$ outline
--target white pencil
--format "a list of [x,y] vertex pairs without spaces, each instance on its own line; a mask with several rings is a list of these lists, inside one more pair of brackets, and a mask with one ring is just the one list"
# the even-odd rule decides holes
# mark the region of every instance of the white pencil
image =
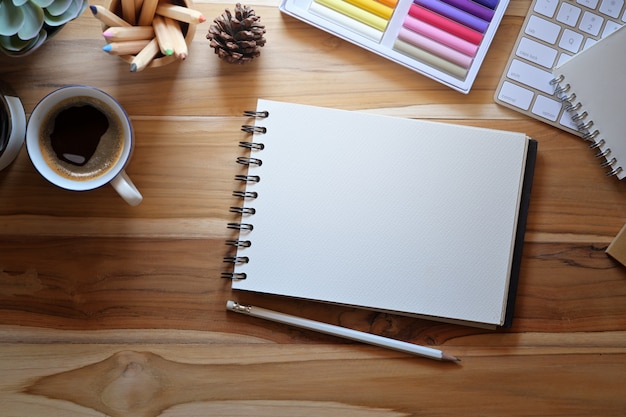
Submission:
[[262,308],[248,305],[240,304],[229,299],[226,304],[227,310],[273,321],[344,338],[394,350],[444,361],[451,361],[458,362],[460,359],[436,349],[413,344],[350,329],[325,323],[319,322],[269,310]]

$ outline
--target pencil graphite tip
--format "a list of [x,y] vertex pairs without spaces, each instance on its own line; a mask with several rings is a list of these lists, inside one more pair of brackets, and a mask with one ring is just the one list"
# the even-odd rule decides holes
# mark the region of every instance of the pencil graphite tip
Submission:
[[113,35],[112,31],[109,29],[106,30],[102,33],[103,37],[108,38],[112,37]]
[[202,15],[201,14],[198,18],[198,19],[200,23],[204,23],[206,20],[206,18]]
[[173,54],[173,50],[171,49],[166,49],[165,51],[165,55],[170,56]]
[[132,72],[136,72],[137,70],[137,66],[134,62],[132,65],[131,63],[130,70]]
[[112,49],[112,45],[111,44],[107,44],[101,48],[105,52],[110,53]]
[[98,11],[97,12],[97,7],[95,5],[91,5],[89,6],[91,11],[93,15],[96,15]]
[[454,356],[450,355],[446,353],[442,353],[442,357],[441,359],[446,361],[459,362],[461,361],[461,359]]

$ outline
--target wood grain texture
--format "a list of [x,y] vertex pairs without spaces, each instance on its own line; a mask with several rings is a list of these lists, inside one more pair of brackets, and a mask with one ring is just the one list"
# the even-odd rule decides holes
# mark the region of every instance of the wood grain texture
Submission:
[[[592,153],[580,139],[494,104],[492,96],[530,1],[512,0],[470,95],[462,94],[278,12],[276,0],[256,0],[251,3],[267,28],[267,42],[258,60],[240,67],[218,61],[205,37],[209,22],[198,26],[186,61],[131,74],[125,61],[102,52],[101,24],[87,11],[36,53],[18,60],[0,56],[0,78],[11,83],[29,113],[39,99],[57,87],[73,83],[97,86],[115,96],[128,111],[137,134],[136,147],[127,171],[145,197],[139,207],[128,207],[110,186],[78,194],[54,188],[36,173],[23,149],[16,162],[0,173],[0,416],[109,416],[113,417],[200,416],[530,416],[622,416],[626,414],[626,269],[603,252],[626,221],[626,183],[605,177]],[[539,150],[513,328],[495,332],[355,309],[231,291],[229,282],[220,279],[224,256],[232,252],[223,242],[236,236],[225,225],[237,216],[229,212],[236,174],[245,172],[235,161],[240,152],[242,110],[254,108],[258,97],[382,114],[521,131],[538,140]],[[444,364],[225,312],[225,301],[230,298],[293,314],[438,348],[463,359],[460,364]],[[210,21],[232,4],[204,1],[195,5]]]

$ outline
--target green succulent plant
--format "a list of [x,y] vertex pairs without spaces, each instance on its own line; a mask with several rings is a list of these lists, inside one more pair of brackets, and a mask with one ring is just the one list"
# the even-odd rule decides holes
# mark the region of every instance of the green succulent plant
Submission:
[[88,0],[0,0],[0,51],[10,55],[22,55],[37,48],[65,24],[78,16],[84,11],[88,4]]

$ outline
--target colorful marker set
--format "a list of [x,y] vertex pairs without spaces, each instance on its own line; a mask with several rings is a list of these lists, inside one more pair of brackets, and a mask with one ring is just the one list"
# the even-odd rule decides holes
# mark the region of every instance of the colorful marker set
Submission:
[[280,6],[281,11],[414,70],[464,93],[469,92],[507,6],[510,0],[283,0]]

